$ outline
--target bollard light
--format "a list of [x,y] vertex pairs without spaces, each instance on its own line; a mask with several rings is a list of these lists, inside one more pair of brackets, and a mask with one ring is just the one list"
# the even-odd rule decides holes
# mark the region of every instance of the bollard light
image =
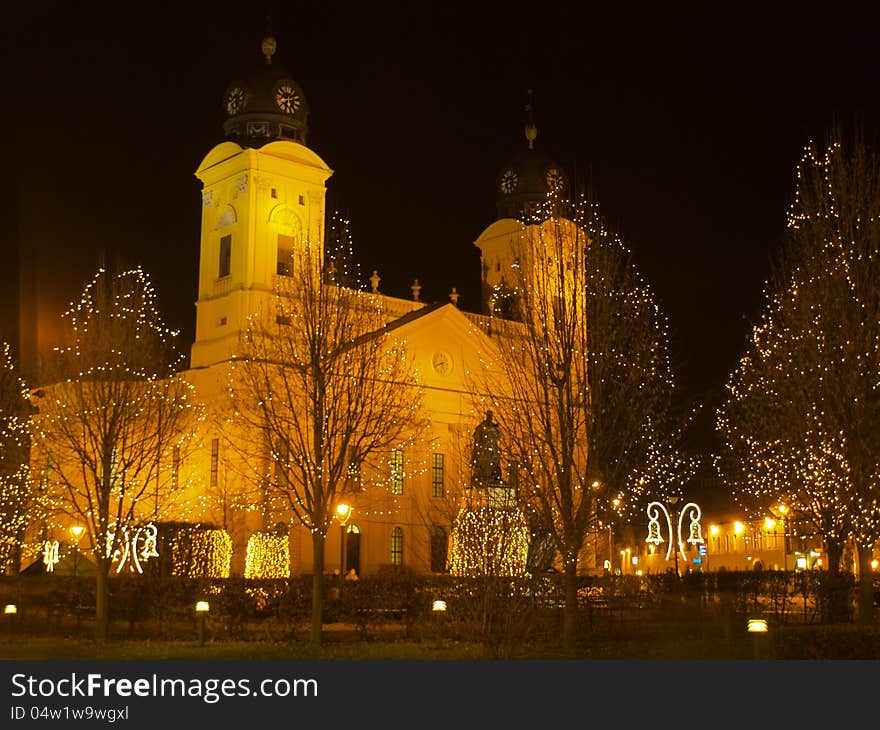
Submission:
[[748,619],[747,626],[747,632],[752,633],[766,633],[768,630],[768,625],[766,619]]
[[12,615],[17,614],[17,604],[6,604],[4,607],[4,615]]
[[200,646],[205,646],[205,622],[206,616],[209,611],[209,603],[203,600],[197,602],[195,608],[196,614],[198,618],[198,639]]
[[438,600],[433,601],[432,607],[432,611],[437,612],[444,612],[448,609],[445,600]]

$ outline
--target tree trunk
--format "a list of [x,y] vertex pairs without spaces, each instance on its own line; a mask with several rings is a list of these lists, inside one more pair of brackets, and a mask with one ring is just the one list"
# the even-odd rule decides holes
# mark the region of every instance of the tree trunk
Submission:
[[109,588],[108,583],[109,563],[103,560],[97,561],[96,582],[95,611],[95,639],[97,643],[103,643],[107,640],[109,621]]
[[837,623],[848,619],[850,603],[850,593],[846,586],[847,581],[841,570],[841,563],[844,551],[843,546],[840,542],[828,541],[826,547],[828,562],[827,578],[820,583],[823,609],[821,613],[821,619],[823,623]]
[[828,560],[828,572],[833,575],[839,574],[840,570],[840,565],[843,553],[843,546],[837,542],[827,541],[826,548]]
[[324,576],[324,549],[325,537],[317,531],[313,534],[313,575],[312,598],[312,615],[310,641],[315,644],[320,644],[322,640],[323,610]]
[[874,602],[873,571],[872,567],[873,553],[871,548],[858,547],[859,573],[858,612],[858,621],[862,624],[869,624],[874,622]]
[[565,600],[563,624],[563,646],[567,651],[573,648],[576,627],[577,615],[577,562],[576,557],[566,561],[564,566],[565,596]]

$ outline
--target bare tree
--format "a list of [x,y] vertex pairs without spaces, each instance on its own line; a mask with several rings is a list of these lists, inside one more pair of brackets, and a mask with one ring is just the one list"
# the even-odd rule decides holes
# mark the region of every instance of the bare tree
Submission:
[[741,465],[727,472],[745,500],[781,501],[810,520],[826,542],[830,570],[837,572],[846,539],[852,538],[859,555],[861,620],[871,620],[873,612],[872,550],[880,535],[880,246],[880,157],[868,147],[860,130],[847,140],[838,124],[830,132],[824,150],[809,142],[798,166],[796,196],[788,215],[788,234],[779,264],[767,286],[767,303],[760,323],[754,328],[743,359],[728,383],[728,398],[719,413],[718,426],[723,439],[725,463]]
[[522,498],[551,535],[560,554],[565,580],[564,642],[571,643],[576,626],[578,561],[588,532],[602,519],[608,522],[615,498],[620,509],[635,512],[640,494],[663,493],[693,468],[670,444],[678,431],[671,422],[673,383],[667,352],[665,321],[621,241],[606,228],[594,204],[583,198],[564,205],[548,200],[547,212],[528,225],[511,242],[512,284],[495,298],[509,297],[506,309],[515,318],[492,323],[499,355],[486,361],[485,382],[476,389],[486,394],[502,427],[510,472]]
[[66,346],[59,348],[43,382],[50,383],[35,394],[39,411],[36,450],[42,459],[50,459],[52,485],[58,492],[62,511],[87,527],[89,547],[96,566],[96,640],[105,641],[108,627],[108,579],[114,559],[132,564],[126,535],[151,516],[178,485],[173,469],[178,451],[187,442],[199,412],[191,400],[192,386],[174,373],[179,361],[172,356],[175,333],[167,329],[160,318],[153,289],[146,274],[138,268],[113,275],[101,269],[86,287],[80,300],[64,314],[70,329]]
[[[282,497],[294,517],[311,532],[314,556],[311,640],[321,642],[323,617],[324,543],[340,495],[360,488],[349,476],[370,460],[414,437],[420,428],[417,418],[422,393],[404,343],[385,327],[380,298],[350,286],[349,256],[344,250],[325,255],[322,245],[305,241],[295,250],[285,276],[277,277],[276,293],[269,310],[253,317],[242,350],[233,367],[231,389],[236,410],[245,426],[243,452],[250,450],[255,477],[265,482],[271,495]],[[270,469],[261,467],[267,454]]]

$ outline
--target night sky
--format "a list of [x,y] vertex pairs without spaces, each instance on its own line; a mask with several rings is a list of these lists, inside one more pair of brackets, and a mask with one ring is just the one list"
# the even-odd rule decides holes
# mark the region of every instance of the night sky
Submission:
[[657,3],[612,10],[595,3],[349,3],[299,2],[127,3],[18,0],[7,33],[5,135],[12,159],[12,241],[35,255],[41,269],[41,307],[59,312],[97,268],[102,252],[144,265],[157,287],[161,309],[188,348],[194,333],[201,193],[193,171],[222,134],[222,95],[229,81],[257,62],[268,8],[279,47],[275,59],[302,85],[311,107],[309,144],[335,171],[328,184],[328,204],[350,218],[364,277],[378,268],[384,292],[408,298],[411,280],[420,278],[423,300],[443,300],[453,285],[462,293],[461,307],[478,310],[479,254],[472,242],[495,217],[495,177],[507,160],[524,147],[526,89],[534,89],[537,147],[592,185],[609,222],[627,241],[669,320],[673,354],[687,397],[711,401],[737,360],[750,324],[760,312],[762,286],[782,237],[801,149],[810,137],[822,138],[836,114],[844,123],[861,122],[873,142],[879,126],[877,12],[866,5],[780,8],[775,4]]

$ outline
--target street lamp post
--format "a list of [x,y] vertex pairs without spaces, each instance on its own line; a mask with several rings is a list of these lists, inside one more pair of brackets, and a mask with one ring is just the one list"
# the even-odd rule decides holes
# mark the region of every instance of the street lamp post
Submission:
[[73,572],[76,595],[76,605],[75,609],[76,625],[78,631],[81,623],[81,601],[79,581],[76,580],[77,574],[79,553],[80,553],[79,543],[85,531],[85,527],[81,525],[77,524],[70,527],[69,531],[73,539]]
[[782,539],[783,561],[783,570],[788,571],[788,560],[787,562],[788,548],[787,519],[788,508],[785,504],[781,504],[778,508],[781,518],[783,541]]
[[339,589],[340,603],[342,596],[342,592],[345,579],[345,560],[346,534],[347,524],[353,511],[353,507],[347,503],[341,502],[336,506],[336,513],[340,528],[340,584]]
[[74,542],[73,563],[73,576],[77,577],[77,571],[79,551],[79,542],[86,529],[81,525],[72,525],[69,529]]

